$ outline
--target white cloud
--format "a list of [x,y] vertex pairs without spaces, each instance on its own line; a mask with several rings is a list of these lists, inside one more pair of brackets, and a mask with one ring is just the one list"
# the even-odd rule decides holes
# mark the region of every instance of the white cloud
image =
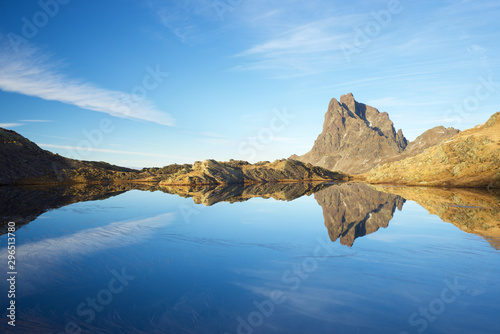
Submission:
[[4,45],[0,54],[0,89],[7,91],[41,98],[46,100],[57,101],[77,106],[86,109],[105,113],[116,117],[148,121],[169,126],[175,125],[172,116],[159,110],[152,102],[146,99],[136,102],[131,95],[123,92],[101,88],[91,83],[68,77],[58,70],[57,62],[35,48],[29,47],[22,48],[16,53]]
[[27,120],[20,120],[20,122],[24,122],[39,123],[54,122],[53,120],[42,120],[31,119]]
[[143,156],[147,156],[167,158],[189,159],[191,158],[186,157],[169,155],[150,153],[130,151],[114,150],[108,149],[104,149],[88,147],[74,146],[64,145],[48,144],[42,143],[37,145],[46,148],[54,148],[72,150],[92,152],[110,153],[117,154],[136,155]]
[[228,138],[224,135],[219,133],[209,132],[201,132],[201,135],[212,138],[216,138],[219,139],[224,138]]
[[342,18],[335,18],[316,21],[293,28],[286,31],[275,34],[269,39],[261,43],[257,44],[242,52],[234,56],[247,59],[250,60],[231,69],[232,70],[277,70],[281,72],[285,71],[285,75],[281,74],[279,78],[287,78],[314,74],[324,71],[326,67],[330,67],[343,59],[340,51],[342,47],[342,43],[350,37],[350,32],[346,31],[346,22],[350,22],[347,16]]
[[[167,2],[155,0],[150,0],[148,4],[163,26],[165,27],[183,43],[187,45],[193,45],[207,42],[207,35],[213,34],[219,28],[221,23],[216,8],[216,1],[212,0],[184,0]],[[149,32],[145,32],[150,38],[159,39],[164,39],[161,32]],[[212,29],[207,29],[206,25],[212,26]]]
[[270,40],[257,45],[239,54],[238,56],[245,56],[255,54],[263,54],[269,56],[283,54],[303,54],[339,50],[340,46],[339,42],[348,36],[347,34],[331,33],[331,30],[338,26],[340,20],[332,19],[309,23],[287,31],[277,36]]
[[25,125],[21,123],[0,123],[0,127],[5,128],[10,128]]

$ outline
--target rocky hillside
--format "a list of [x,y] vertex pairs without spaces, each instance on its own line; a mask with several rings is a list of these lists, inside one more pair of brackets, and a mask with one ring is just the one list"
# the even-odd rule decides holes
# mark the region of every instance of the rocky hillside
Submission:
[[385,164],[373,170],[366,174],[366,181],[372,183],[394,183],[410,185],[440,186],[453,187],[467,187],[500,188],[500,111],[491,117],[486,123],[462,132],[448,140],[427,149],[418,155],[399,161]]
[[214,160],[206,160],[202,162],[197,162],[190,168],[186,168],[181,170],[169,178],[161,182],[160,185],[199,185],[261,183],[272,182],[320,181],[343,180],[347,179],[346,175],[339,173],[330,171],[323,168],[289,159],[285,159],[272,162],[264,162],[253,164],[243,161],[218,162]]
[[339,180],[347,178],[345,175],[293,160],[278,160],[273,163],[266,162],[253,165],[244,161],[233,161],[220,163],[213,160],[182,165],[175,164],[159,168],[145,168],[141,170],[136,170],[117,166],[102,162],[80,161],[66,158],[42,149],[16,132],[0,128],[0,185],[58,184],[89,183],[138,182],[158,182],[163,181],[164,184],[196,185],[270,182],[322,181]]
[[294,155],[290,158],[326,168],[332,170],[346,173],[359,174],[364,173],[385,162],[400,160],[417,154],[429,147],[435,145],[459,132],[452,128],[438,127],[427,131],[409,144],[401,130],[396,131],[387,113],[382,113],[370,106],[357,102],[351,94],[341,96],[340,101],[332,98],[326,114],[322,132],[318,137],[311,151],[301,156]]
[[149,176],[145,174],[139,175],[138,171],[132,169],[116,166],[103,162],[92,162],[69,159],[42,149],[34,143],[17,133],[13,131],[0,128],[0,184],[45,184],[68,183],[85,183],[100,182],[114,180],[126,180],[143,178]]

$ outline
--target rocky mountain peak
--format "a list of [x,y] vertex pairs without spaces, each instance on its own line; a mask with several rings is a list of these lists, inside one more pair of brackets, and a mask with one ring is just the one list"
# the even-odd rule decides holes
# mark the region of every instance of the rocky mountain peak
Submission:
[[340,100],[332,99],[325,117],[323,131],[318,137],[312,150],[304,156],[299,157],[293,156],[293,158],[333,170],[340,170],[350,173],[362,173],[369,170],[382,160],[402,152],[407,147],[407,141],[400,129],[397,133],[387,113],[380,112],[375,108],[356,101],[352,93],[341,96]]
[[355,110],[356,102],[352,93],[347,93],[349,94],[342,95],[340,99],[340,104],[342,104],[346,109],[351,110]]
[[306,162],[332,170],[356,174],[362,174],[385,162],[399,160],[417,154],[430,147],[458,133],[457,129],[440,127],[427,131],[410,144],[401,130],[396,131],[393,123],[386,112],[382,112],[371,106],[356,101],[352,93],[341,95],[340,100],[333,98],[330,103],[326,114],[322,133],[318,137],[311,151],[301,156],[294,155],[290,158]]

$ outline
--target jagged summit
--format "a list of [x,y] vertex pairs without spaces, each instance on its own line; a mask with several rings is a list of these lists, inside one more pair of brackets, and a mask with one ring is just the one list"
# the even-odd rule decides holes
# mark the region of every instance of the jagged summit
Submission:
[[311,151],[301,156],[293,155],[291,158],[336,171],[354,174],[363,174],[384,163],[396,161],[419,154],[426,149],[458,134],[459,130],[452,128],[436,127],[427,131],[412,142],[408,142],[401,129],[396,131],[393,123],[386,112],[381,112],[375,108],[356,101],[352,93],[341,96],[340,101],[334,98],[330,102],[325,118],[322,132],[317,138]]
[[341,96],[340,101],[333,98],[330,103],[326,114],[322,133],[318,137],[311,151],[302,156],[291,156],[296,159],[333,170],[337,170],[350,173],[362,173],[368,171],[382,161],[403,152],[408,143],[401,130],[396,132],[394,126],[387,113],[379,111],[375,108],[356,101],[352,93]]

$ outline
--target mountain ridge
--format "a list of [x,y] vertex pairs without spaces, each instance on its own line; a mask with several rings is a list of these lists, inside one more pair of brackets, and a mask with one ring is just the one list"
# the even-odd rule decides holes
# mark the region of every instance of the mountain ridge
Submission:
[[298,161],[285,159],[254,164],[243,161],[230,160],[229,162],[219,162],[212,160],[199,161],[192,164],[179,165],[175,164],[159,168],[145,168],[138,170],[113,165],[103,162],[83,161],[66,158],[42,149],[33,142],[14,131],[0,128],[0,185],[43,184],[71,184],[82,183],[91,184],[125,182],[146,182],[183,185],[230,184],[278,182],[329,181],[348,179],[346,175]]
[[394,183],[407,185],[430,186],[457,187],[500,188],[500,112],[497,112],[485,123],[464,131],[437,145],[429,147],[419,154],[402,160],[384,164],[363,175],[368,183]]
[[355,174],[362,174],[387,161],[394,161],[418,154],[427,148],[436,144],[458,133],[460,131],[452,128],[438,127],[428,130],[422,134],[413,142],[408,141],[400,128],[397,132],[393,123],[390,119],[388,114],[368,105],[356,101],[352,92],[341,96],[340,100],[333,98],[330,102],[326,113],[322,131],[316,140],[311,150],[302,156],[293,155],[289,158],[341,172]]

